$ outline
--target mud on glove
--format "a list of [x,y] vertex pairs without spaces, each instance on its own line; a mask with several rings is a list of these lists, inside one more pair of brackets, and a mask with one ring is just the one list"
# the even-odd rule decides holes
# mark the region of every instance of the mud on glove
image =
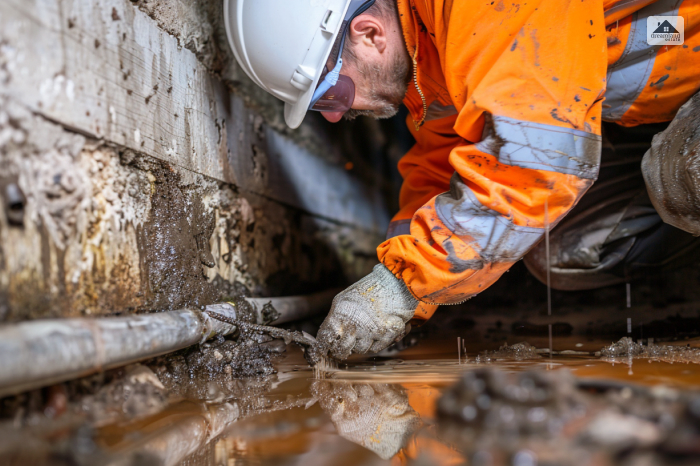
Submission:
[[323,323],[317,335],[317,342],[307,356],[313,365],[323,356],[329,355],[338,359],[346,359],[353,353],[379,352],[405,336],[410,330],[408,322],[414,315],[417,309],[422,306],[430,306],[415,299],[402,281],[394,276],[384,265],[378,264],[370,274],[337,295],[334,300],[329,314]]

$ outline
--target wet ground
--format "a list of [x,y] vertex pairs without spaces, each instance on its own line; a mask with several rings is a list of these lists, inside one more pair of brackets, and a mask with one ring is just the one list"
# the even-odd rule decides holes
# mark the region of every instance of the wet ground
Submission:
[[[512,452],[511,458],[493,458],[479,462],[473,457],[481,445],[468,445],[452,432],[445,432],[450,417],[446,406],[439,414],[438,401],[464,374],[489,374],[492,368],[506,375],[510,373],[540,374],[559,373],[564,380],[587,379],[596,390],[605,391],[631,389],[611,382],[631,383],[645,394],[644,387],[667,387],[673,395],[700,387],[700,366],[695,364],[672,364],[659,361],[632,359],[608,360],[586,355],[559,355],[550,359],[545,353],[537,359],[517,360],[507,353],[504,360],[492,353],[490,363],[476,363],[474,355],[458,363],[456,351],[443,352],[443,345],[432,343],[433,352],[426,357],[419,346],[391,359],[379,358],[356,362],[326,373],[323,380],[316,380],[297,355],[291,355],[280,364],[280,379],[286,379],[270,394],[284,399],[301,395],[310,399],[309,405],[292,410],[256,416],[234,425],[217,444],[212,464],[466,464],[470,458],[473,464],[565,464],[560,461],[538,462],[536,456],[550,449],[541,446]],[[457,413],[457,430],[464,430],[470,415],[466,406],[459,406]],[[639,439],[625,438],[618,441],[626,448]],[[610,418],[610,429],[626,421]],[[595,344],[580,344],[578,349],[583,351]],[[650,422],[633,419],[641,427]],[[553,405],[557,402],[549,400],[542,406]],[[488,427],[481,425],[476,429],[483,432]],[[593,461],[587,464],[616,464]],[[508,385],[508,381],[500,381],[501,388]],[[486,411],[495,409],[486,405]]]
[[[18,411],[13,418],[0,422],[0,464],[221,466],[225,465],[400,464],[435,464],[526,465],[545,464],[600,465],[697,464],[700,440],[700,364],[694,348],[700,348],[700,340],[676,341],[671,349],[658,343],[640,345],[626,339],[602,351],[612,341],[573,336],[555,338],[550,358],[547,336],[527,338],[529,343],[519,345],[520,337],[506,337],[509,346],[468,337],[468,331],[457,347],[457,338],[440,335],[418,341],[416,346],[370,358],[355,357],[346,364],[314,371],[307,364],[299,348],[282,342],[263,337],[251,342],[212,341],[209,347],[131,367],[74,406],[49,389],[38,416]],[[242,360],[236,353],[252,354]]]

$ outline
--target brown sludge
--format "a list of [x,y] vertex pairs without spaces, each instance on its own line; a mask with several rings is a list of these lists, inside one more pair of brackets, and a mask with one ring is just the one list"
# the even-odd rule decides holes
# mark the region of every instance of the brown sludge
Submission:
[[[296,461],[308,452],[324,464],[383,464],[389,460],[415,464],[441,464],[458,460],[494,464],[541,464],[644,464],[672,464],[671,459],[694,457],[693,443],[700,440],[700,399],[694,393],[672,385],[686,377],[687,366],[665,364],[668,370],[652,379],[631,375],[627,364],[615,364],[591,356],[540,358],[522,357],[538,355],[534,347],[525,343],[506,346],[479,361],[472,359],[459,364],[450,347],[440,353],[441,343],[427,341],[421,351],[439,350],[427,360],[414,349],[405,350],[403,359],[377,358],[309,369],[298,347],[286,345],[260,333],[249,332],[236,338],[220,339],[191,350],[95,378],[33,395],[34,401],[17,400],[14,410],[5,402],[5,440],[0,445],[0,457],[12,464],[27,464],[16,461],[38,460],[48,463],[58,455],[80,464],[186,464],[217,465],[219,460],[253,461],[257,464],[277,464]],[[63,441],[52,440],[58,431],[70,433]],[[68,391],[70,402],[62,409],[62,392]],[[19,433],[29,441],[16,442]],[[695,377],[700,387],[700,369]]]

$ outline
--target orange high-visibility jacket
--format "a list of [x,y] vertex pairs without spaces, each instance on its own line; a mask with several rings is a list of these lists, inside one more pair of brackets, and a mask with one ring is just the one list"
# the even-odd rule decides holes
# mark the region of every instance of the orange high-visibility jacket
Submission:
[[[409,125],[417,143],[398,165],[404,179],[400,200],[401,208],[389,227],[388,240],[378,247],[379,260],[407,285],[416,298],[427,303],[450,304],[462,302],[487,288],[543,238],[546,226],[553,227],[566,215],[597,178],[601,149],[601,119],[625,125],[669,121],[700,86],[700,0],[397,0],[405,41],[415,67],[414,80],[404,100],[410,112]],[[647,42],[647,17],[657,15],[679,15],[685,19],[685,45],[651,47]]]

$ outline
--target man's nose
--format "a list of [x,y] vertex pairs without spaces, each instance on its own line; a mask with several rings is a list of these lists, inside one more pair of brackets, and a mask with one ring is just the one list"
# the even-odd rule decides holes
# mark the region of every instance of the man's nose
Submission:
[[336,123],[341,120],[345,112],[321,112],[321,113],[325,119],[332,123]]

